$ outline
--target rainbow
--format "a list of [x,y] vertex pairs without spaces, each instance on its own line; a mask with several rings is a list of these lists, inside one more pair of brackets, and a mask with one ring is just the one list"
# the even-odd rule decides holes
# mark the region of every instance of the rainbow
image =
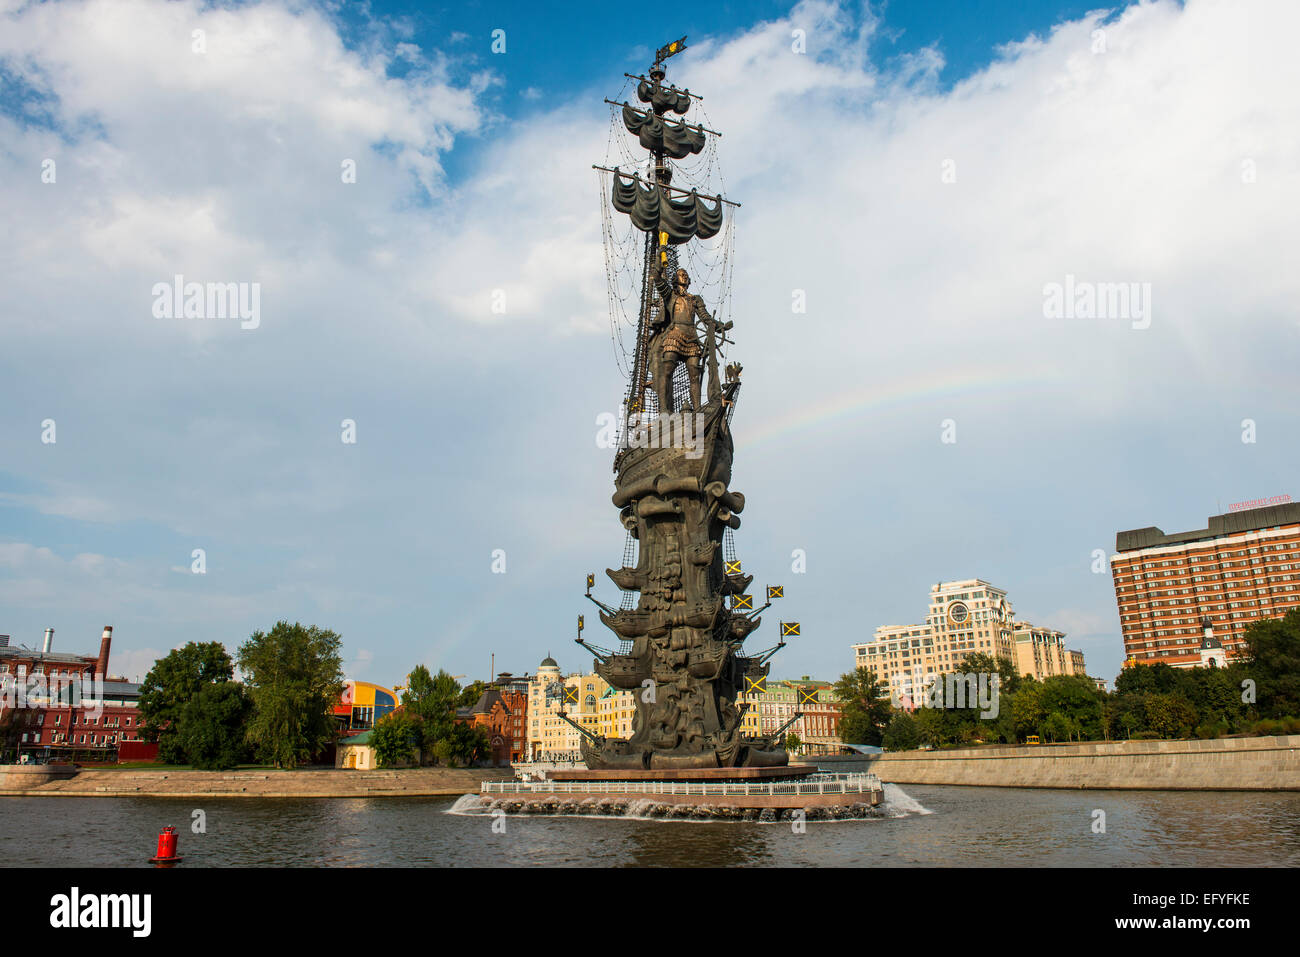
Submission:
[[738,429],[735,438],[737,450],[753,448],[779,438],[855,419],[871,412],[933,399],[982,394],[1005,394],[1015,391],[1031,391],[1050,384],[1053,380],[1041,372],[1027,372],[1022,368],[992,368],[982,364],[978,370],[955,372],[948,370],[927,370],[909,377],[870,382],[814,399],[808,404],[767,419],[752,430]]

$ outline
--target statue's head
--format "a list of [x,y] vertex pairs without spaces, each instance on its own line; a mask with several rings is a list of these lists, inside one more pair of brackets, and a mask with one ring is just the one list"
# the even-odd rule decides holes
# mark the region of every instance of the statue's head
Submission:
[[676,283],[677,287],[684,290],[690,285],[690,276],[684,268],[679,268],[675,275]]

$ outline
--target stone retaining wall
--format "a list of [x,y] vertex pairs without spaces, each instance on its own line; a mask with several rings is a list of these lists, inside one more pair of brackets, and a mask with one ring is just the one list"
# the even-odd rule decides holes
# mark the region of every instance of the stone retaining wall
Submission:
[[1184,790],[1300,790],[1300,735],[1205,740],[1098,742],[1068,745],[1021,746],[885,753],[871,761],[870,770],[886,783],[1056,788]]
[[31,765],[13,764],[11,765],[0,765],[0,792],[24,790],[45,784],[57,780],[70,778],[78,772],[72,764],[37,764]]
[[84,769],[71,778],[33,780],[28,787],[9,786],[0,795],[91,797],[145,796],[187,798],[232,797],[340,798],[449,796],[478,792],[483,781],[514,779],[511,769],[466,769],[424,768],[368,771],[323,769],[209,772],[205,771]]

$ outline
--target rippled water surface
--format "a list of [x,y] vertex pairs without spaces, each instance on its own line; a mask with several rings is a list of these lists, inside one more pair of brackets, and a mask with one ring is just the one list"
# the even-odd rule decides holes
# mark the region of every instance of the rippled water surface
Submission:
[[[731,823],[576,817],[507,817],[504,833],[495,833],[490,815],[452,813],[455,799],[177,799],[0,797],[0,862],[5,866],[146,866],[162,826],[176,825],[186,866],[700,866],[967,866],[1300,865],[1300,793],[1066,791],[886,785],[890,817],[873,820],[807,823],[805,833],[795,833],[790,824]],[[207,834],[191,833],[192,812],[205,811]],[[1094,833],[1095,810],[1105,811],[1105,833]]]

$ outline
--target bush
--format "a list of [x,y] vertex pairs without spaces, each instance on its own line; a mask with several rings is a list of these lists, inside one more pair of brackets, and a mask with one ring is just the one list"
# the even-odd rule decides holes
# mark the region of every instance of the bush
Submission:
[[371,742],[375,752],[377,766],[381,768],[389,768],[413,763],[416,757],[421,736],[420,720],[400,709],[386,716],[377,722],[371,733]]
[[1281,733],[1282,724],[1281,721],[1274,719],[1263,719],[1254,723],[1249,730],[1252,735],[1273,735]]
[[1217,721],[1206,721],[1197,726],[1194,733],[1196,738],[1201,739],[1215,739],[1229,733],[1229,728],[1227,722],[1221,720]]
[[1249,726],[1248,731],[1251,735],[1262,736],[1300,734],[1300,718],[1292,717],[1283,717],[1275,719],[1262,719]]

